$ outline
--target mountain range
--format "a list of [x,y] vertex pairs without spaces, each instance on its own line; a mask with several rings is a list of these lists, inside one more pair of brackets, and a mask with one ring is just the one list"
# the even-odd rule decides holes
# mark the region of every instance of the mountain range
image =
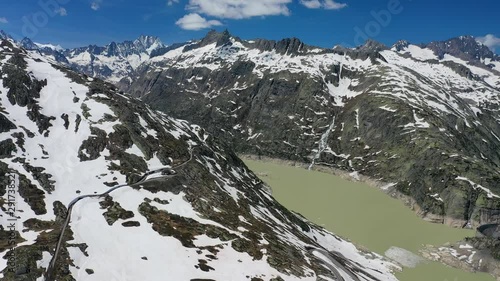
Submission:
[[[64,49],[60,46],[55,46],[51,44],[42,44],[33,42],[30,38],[24,38],[17,43],[25,50],[36,51],[55,61],[71,68],[80,73],[84,73],[92,77],[104,79],[111,82],[117,82],[122,79],[129,76],[140,64],[150,59],[151,53],[155,51],[166,47],[159,38],[150,36],[142,35],[134,41],[125,41],[120,43],[112,42],[105,46],[92,45],[71,49]],[[4,33],[6,35],[0,37],[10,37]]]
[[[391,272],[398,267],[379,256],[357,250],[350,244],[289,211],[274,201],[266,186],[239,160],[235,153],[296,161],[343,171],[354,180],[375,182],[385,192],[402,200],[426,220],[458,227],[474,227],[500,221],[500,57],[470,35],[423,44],[400,41],[390,47],[372,40],[356,48],[322,48],[308,45],[295,37],[277,41],[261,39],[244,40],[225,32],[210,31],[203,39],[165,46],[158,38],[143,36],[134,41],[64,50],[57,46],[35,43],[26,38],[17,43],[4,32],[0,55],[3,83],[0,133],[6,138],[0,144],[0,173],[17,175],[23,212],[18,216],[23,225],[16,243],[23,251],[22,261],[28,271],[13,275],[4,270],[4,280],[31,280],[40,277],[53,256],[53,246],[66,215],[68,204],[80,194],[97,194],[124,182],[135,187],[76,205],[56,273],[62,279],[107,280],[124,273],[137,279],[156,280],[157,261],[172,256],[164,253],[172,249],[181,259],[172,270],[181,276],[186,264],[195,264],[187,271],[192,280],[227,279],[225,265],[230,264],[242,274],[231,280],[334,280],[340,276],[346,280],[395,280]],[[101,256],[148,264],[141,272],[116,268],[118,263],[103,263]],[[178,167],[169,175],[148,176],[145,184],[135,185],[144,173],[160,167]],[[138,238],[135,229],[148,234],[148,243],[140,243],[124,254],[123,245],[136,245]],[[159,238],[175,243],[168,249],[155,249]],[[117,243],[96,239],[99,235],[121,238]]]
[[150,59],[135,70],[130,85],[121,80],[120,87],[155,108],[177,117],[199,124],[218,137],[225,140],[240,154],[251,154],[298,161],[331,167],[349,172],[355,180],[364,176],[377,181],[389,194],[402,198],[425,219],[459,227],[472,226],[499,221],[500,166],[500,62],[499,57],[471,36],[464,36],[441,42],[417,45],[402,41],[391,47],[372,41],[354,49],[338,47],[327,49],[307,45],[295,38],[278,41],[260,40],[242,40],[225,32],[220,33],[213,31],[201,40],[183,45]]

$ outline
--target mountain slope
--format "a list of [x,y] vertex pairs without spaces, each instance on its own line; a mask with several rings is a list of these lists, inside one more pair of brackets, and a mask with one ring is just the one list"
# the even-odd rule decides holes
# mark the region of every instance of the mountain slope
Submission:
[[372,41],[356,49],[325,49],[309,46],[296,39],[286,39],[278,42],[262,40],[245,41],[226,33],[210,32],[203,40],[186,44],[157,56],[140,66],[132,77],[133,84],[120,83],[122,87],[152,106],[174,116],[200,124],[212,133],[226,140],[239,152],[296,160],[325,165],[349,171],[355,179],[363,174],[386,184],[385,189],[411,198],[409,204],[429,220],[461,227],[500,221],[500,153],[500,107],[500,74],[496,69],[497,57],[485,51],[484,46],[469,38],[450,40],[450,44],[430,44],[428,48],[401,41],[391,49]]
[[[3,222],[10,221],[0,229],[0,260],[1,280],[44,280],[43,274],[51,261],[64,220],[70,215],[69,229],[64,233],[62,247],[54,266],[56,280],[165,280],[165,276],[175,280],[336,280],[341,277],[347,280],[397,280],[391,273],[393,266],[376,255],[359,251],[353,245],[310,223],[300,216],[286,210],[272,198],[267,187],[227,148],[198,126],[153,111],[139,101],[121,94],[114,86],[53,64],[41,55],[19,49],[11,41],[3,40],[0,44],[0,214]],[[101,198],[85,198],[77,201],[82,195],[103,193],[121,183],[130,184]],[[148,175],[144,173],[162,167],[167,173]],[[69,215],[67,205],[76,202]],[[7,263],[15,255],[15,264]]]

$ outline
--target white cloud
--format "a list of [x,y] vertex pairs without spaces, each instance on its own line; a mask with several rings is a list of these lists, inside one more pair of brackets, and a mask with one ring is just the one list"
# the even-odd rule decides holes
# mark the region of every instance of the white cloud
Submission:
[[488,34],[487,36],[475,38],[478,39],[476,40],[482,43],[494,51],[498,47],[500,47],[500,38],[499,38],[492,34]]
[[333,0],[324,0],[323,6],[325,9],[332,10],[336,10],[341,9],[347,7],[347,4],[345,3],[338,3]]
[[7,24],[8,22],[7,18],[3,17],[0,17],[0,23]]
[[321,2],[320,4],[319,0],[301,0],[300,3],[306,7],[310,9],[316,9],[321,8]]
[[191,13],[187,15],[186,15],[180,19],[175,23],[183,29],[190,30],[199,30],[212,27],[214,26],[218,26],[222,25],[222,23],[216,20],[208,20],[196,13]]
[[[208,21],[200,15],[218,18],[219,19],[246,19],[256,17],[282,15],[287,16],[291,13],[288,7],[294,0],[189,0],[186,9],[191,13],[178,20],[176,24],[184,29],[195,30],[222,24],[217,20]],[[348,4],[338,3],[333,0],[299,0],[301,4],[311,9],[318,9],[320,8],[332,10],[341,9],[347,6]],[[180,0],[167,0],[167,5],[172,5]]]
[[300,0],[300,3],[306,7],[310,9],[317,9],[321,8],[329,10],[336,10],[341,9],[347,7],[347,4],[343,3],[338,3],[333,0],[321,0],[323,1],[317,0]]
[[216,0],[190,0],[187,9],[197,13],[219,18],[242,19],[260,16],[283,15],[289,15],[290,11],[287,6],[293,0]]
[[61,16],[67,16],[67,10],[65,8],[61,7],[60,8],[55,10],[55,13],[60,15]]
[[96,11],[100,9],[101,1],[97,0],[95,2],[94,0],[91,4],[91,9],[95,10]]

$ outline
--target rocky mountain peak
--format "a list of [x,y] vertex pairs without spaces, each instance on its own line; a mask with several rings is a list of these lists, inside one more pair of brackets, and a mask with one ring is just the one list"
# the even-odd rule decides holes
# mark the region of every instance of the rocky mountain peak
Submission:
[[24,49],[29,50],[36,50],[40,49],[38,47],[30,38],[24,37],[20,42],[20,44]]
[[110,57],[119,55],[119,50],[117,44],[115,42],[111,42],[107,47],[106,45],[106,55]]
[[472,36],[461,36],[453,38],[444,41],[437,41],[421,45],[424,47],[431,49],[439,58],[443,58],[445,54],[447,54],[463,59],[467,61],[476,61],[487,58],[493,59],[497,56],[486,46],[482,43],[478,42],[476,38]]
[[392,47],[394,49],[399,52],[400,51],[401,51],[407,48],[410,44],[408,41],[404,40],[399,40],[399,41],[395,43]]
[[276,48],[275,46],[277,52],[287,54],[296,54],[303,50],[305,45],[300,39],[293,37],[294,38],[289,38],[283,39],[278,42],[277,41]]
[[199,43],[198,47],[201,47],[215,43],[217,43],[216,46],[222,46],[230,42],[231,35],[229,31],[227,29],[222,32],[219,32],[215,30],[210,30],[207,34]]
[[114,41],[103,47],[95,45],[90,45],[86,47],[79,48],[67,51],[65,55],[71,56],[71,54],[77,55],[84,52],[88,52],[94,55],[103,55],[109,57],[127,57],[131,55],[139,55],[143,53],[147,53],[148,55],[154,50],[165,46],[158,37],[148,36],[141,35],[138,39],[132,41],[114,42]]
[[310,47],[302,42],[300,39],[294,37],[292,38],[288,38],[282,39],[278,41],[262,39],[258,39],[249,41],[248,45],[251,47],[256,48],[262,51],[270,51],[274,50],[277,53],[283,55],[293,55],[291,56],[297,55],[301,53],[305,53]]
[[362,51],[369,52],[379,52],[383,50],[387,50],[388,48],[387,46],[377,41],[370,39],[369,39],[365,42],[366,43],[358,48],[358,49]]
[[[193,43],[189,44],[184,47],[183,51],[188,51],[206,46],[216,43],[216,47],[220,47],[231,43],[231,38],[233,38],[228,30],[227,29],[222,32],[219,32],[213,29],[207,33],[205,37],[195,43]],[[235,39],[239,41],[239,38],[234,38]],[[184,44],[179,44],[182,45]]]
[[156,42],[157,41],[159,41],[160,40],[156,37],[145,35],[140,35],[134,42],[134,44],[141,44],[144,46],[149,46]]
[[141,35],[140,37],[136,39],[133,43],[136,47],[136,48],[141,49],[145,51],[149,50],[152,48],[156,49],[160,47],[164,47],[164,45],[160,39],[158,37],[145,35]]
[[0,39],[12,39],[12,37],[3,30],[0,30]]
[[231,37],[232,37],[228,30],[227,29],[223,31],[220,37],[217,41],[217,45],[215,46],[222,46],[227,44],[231,42]]

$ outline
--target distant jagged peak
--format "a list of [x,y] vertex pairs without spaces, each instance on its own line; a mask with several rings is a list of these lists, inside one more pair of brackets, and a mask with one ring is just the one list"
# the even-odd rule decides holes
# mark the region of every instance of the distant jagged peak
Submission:
[[367,52],[378,52],[389,49],[388,48],[385,44],[384,44],[372,39],[369,39],[365,41],[365,42],[362,46],[358,47],[357,50]]
[[55,51],[60,51],[58,52],[64,51],[64,48],[60,45],[55,45],[48,43],[46,44],[35,42],[35,45],[40,49],[49,49]]
[[21,47],[22,47],[27,50],[38,50],[39,48],[30,38],[26,37],[24,37],[19,43]]
[[0,39],[12,39],[12,37],[7,33],[3,30],[0,30]]
[[0,30],[0,47],[3,47],[9,49],[13,48],[13,47],[18,45],[18,43],[13,39],[11,35],[2,30]]
[[151,53],[154,50],[159,48],[166,47],[165,46],[159,37],[146,35],[140,35],[133,43],[137,48],[141,48],[147,52],[147,53]]
[[155,49],[161,48],[165,46],[158,37],[152,36],[142,35],[133,41],[128,40],[121,42],[112,42],[105,47],[107,52],[107,56],[123,56],[125,57],[134,54],[145,53],[149,54]]
[[39,51],[43,51],[44,53],[63,52],[64,48],[59,45],[54,45],[49,43],[45,44],[36,42],[33,42],[30,38],[26,37],[25,37],[20,41],[18,42],[18,46],[19,45],[26,50]]
[[289,38],[285,38],[278,41],[273,40],[259,39],[248,41],[245,42],[249,47],[256,48],[262,51],[274,51],[279,54],[284,55],[289,55],[293,56],[303,54],[307,54],[310,50],[314,49],[318,49],[322,50],[327,51],[327,49],[318,47],[311,46],[306,44],[298,38],[294,37]]
[[497,57],[488,47],[481,43],[473,36],[469,35],[455,37],[444,41],[434,41],[427,44],[422,44],[421,47],[427,48],[432,50],[439,58],[443,58],[445,54],[448,54],[462,59],[468,61],[479,61],[483,60],[487,58],[494,59]]
[[185,43],[186,45],[183,50],[185,52],[195,49],[204,47],[215,43],[216,47],[220,47],[232,44],[233,41],[242,42],[240,38],[232,36],[230,32],[226,28],[223,32],[219,32],[215,29],[211,29],[202,39],[197,41]]
[[407,49],[410,44],[410,42],[406,40],[400,40],[393,44],[392,49],[393,49],[399,52],[399,51],[403,51],[403,50]]
[[342,55],[347,55],[353,59],[357,59],[364,60],[369,59],[375,64],[379,62],[379,60],[386,62],[386,59],[382,56],[380,52],[389,49],[385,44],[379,42],[372,39],[367,39],[363,45],[354,48],[350,48],[339,45],[336,46],[331,50],[336,53]]
[[[239,42],[244,46],[251,49],[257,49],[261,51],[275,51],[280,54],[285,55],[293,55],[304,54],[313,47],[305,44],[299,39],[294,37],[290,38],[285,38],[278,41],[274,40],[261,39],[247,40],[243,40],[238,37],[233,36],[227,29],[222,32],[213,29],[208,32],[206,36],[200,40],[193,43],[187,44],[184,48],[184,52],[210,45],[215,43],[215,48],[234,44],[234,42]],[[316,47],[316,49],[324,49],[322,48]]]
[[114,41],[111,42],[108,46],[112,44],[121,45],[133,45],[137,47],[143,47],[145,50],[155,44],[163,44],[159,38],[159,37],[154,36],[144,35],[143,34],[134,40],[125,40],[120,42]]
[[277,52],[287,54],[296,54],[302,52],[300,51],[305,51],[306,44],[305,44],[299,39],[295,37],[291,37],[293,38],[286,38],[281,40],[276,43],[275,48]]
[[99,46],[94,44],[83,47],[73,49],[68,51],[68,55],[77,55],[83,52],[88,52],[94,55],[103,55],[109,57],[114,57],[112,56],[121,57],[126,57],[135,54],[137,55],[143,53],[151,54],[155,49],[161,48],[165,46],[158,37],[142,35],[133,41],[127,40],[120,42],[113,41],[105,46]]
[[154,36],[145,35],[141,35],[133,42],[136,44],[141,44],[146,47],[148,47],[154,44],[155,43],[161,42],[161,41],[158,37]]
[[230,38],[231,40],[232,36],[228,30],[226,28],[223,32],[219,32],[213,29],[209,31],[205,37],[201,39],[200,43],[200,47],[201,47],[215,43],[217,43],[216,46],[222,46],[228,43],[230,43]]

